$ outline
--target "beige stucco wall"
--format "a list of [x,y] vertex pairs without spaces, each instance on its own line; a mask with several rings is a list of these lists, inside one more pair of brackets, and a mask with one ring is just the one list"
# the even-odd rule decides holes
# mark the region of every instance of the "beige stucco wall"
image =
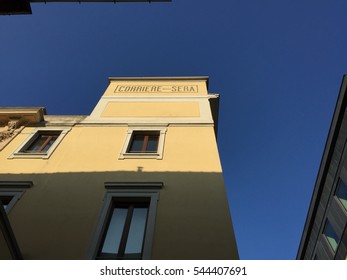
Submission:
[[[33,186],[25,191],[21,198],[10,211],[9,218],[24,259],[86,259],[100,212],[103,206],[106,191],[104,182],[164,182],[158,200],[152,255],[153,259],[238,259],[236,244],[231,222],[214,129],[207,94],[206,79],[191,80],[142,80],[112,81],[89,118],[50,117],[47,126],[51,128],[61,127],[70,129],[49,158],[11,158],[12,153],[26,141],[37,127],[26,127],[7,144],[0,153],[0,181],[33,181]],[[162,158],[120,158],[129,128],[166,129]],[[128,107],[121,108],[118,102],[126,102]]]
[[107,89],[104,94],[104,96],[126,96],[130,95],[135,96],[141,96],[145,95],[154,96],[177,96],[179,95],[186,96],[207,95],[206,79],[185,79],[183,78],[174,80],[170,79],[157,79],[151,80],[145,79],[124,79],[126,80],[118,79],[114,80],[110,79],[110,83]]
[[163,160],[147,159],[131,159],[119,160],[119,155],[124,144],[128,127],[124,126],[82,127],[73,127],[58,146],[49,159],[8,159],[15,149],[25,141],[29,134],[34,128],[25,128],[12,142],[8,144],[0,154],[0,173],[15,173],[19,171],[30,174],[37,173],[82,172],[119,171],[136,171],[138,166],[142,166],[144,171],[203,172],[221,172],[221,168],[213,127],[198,127],[194,126],[188,127],[175,126],[167,128],[164,147]]
[[[157,210],[154,240],[152,254],[152,259],[233,259],[238,257],[227,203],[221,173],[179,172],[96,172],[94,173],[68,173],[50,174],[23,175],[14,177],[22,180],[33,179],[34,186],[26,192],[11,211],[10,220],[13,230],[25,259],[85,259],[92,240],[92,236],[102,207],[105,193],[104,182],[120,181],[133,182],[162,181],[164,186],[160,193]],[[10,177],[0,175],[0,180]]]
[[173,123],[206,123],[213,124],[210,106],[208,99],[211,98],[208,94],[207,89],[207,82],[206,78],[178,79],[160,79],[156,80],[148,79],[121,79],[111,80],[109,85],[92,112],[86,119],[84,123],[125,123],[129,124],[134,123],[156,123],[160,122]]
[[109,102],[106,106],[101,115],[101,117],[144,117],[153,118],[180,117],[200,117],[199,103],[195,102],[147,102],[126,102]]
[[159,181],[164,183],[164,187],[160,192],[152,255],[153,259],[212,259],[237,258],[237,252],[227,203],[213,127],[168,127],[165,140],[163,159],[117,159],[124,143],[127,127],[86,127],[82,126],[71,129],[49,159],[7,159],[13,150],[25,140],[29,131],[34,128],[25,128],[0,154],[0,181],[25,180],[33,181],[33,187],[27,190],[11,211],[9,217],[19,245],[25,259],[84,259],[102,206],[105,193],[104,182],[134,182]]

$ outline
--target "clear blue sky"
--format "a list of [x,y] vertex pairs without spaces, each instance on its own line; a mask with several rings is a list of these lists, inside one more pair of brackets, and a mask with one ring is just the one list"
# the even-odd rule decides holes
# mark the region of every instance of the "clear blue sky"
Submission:
[[328,1],[324,0],[264,0],[174,0],[170,3],[62,3],[32,3],[33,15],[0,17],[0,106],[45,106],[49,114],[89,114],[107,86],[109,76],[191,76],[208,75],[210,79],[210,92],[221,94],[218,143],[240,255],[241,259],[295,259],[312,192],[343,74],[347,73],[347,1],[341,0]]

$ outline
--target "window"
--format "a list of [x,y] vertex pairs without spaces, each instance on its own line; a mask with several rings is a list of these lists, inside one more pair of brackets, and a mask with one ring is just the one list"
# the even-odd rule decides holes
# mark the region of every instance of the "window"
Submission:
[[49,158],[49,157],[69,130],[70,129],[60,129],[47,128],[43,129],[38,129],[29,134],[29,136],[26,140],[9,158]]
[[347,186],[343,181],[341,178],[338,183],[336,194],[336,196],[346,210],[347,210]]
[[10,203],[14,196],[4,196],[0,195],[0,201],[1,201],[3,206],[5,210],[7,209]]
[[141,201],[140,198],[138,202],[132,198],[125,198],[125,201],[113,201],[112,211],[108,220],[108,225],[104,233],[102,245],[98,254],[98,258],[115,259],[142,259],[142,251],[145,231],[147,219],[149,203],[148,199]]
[[164,141],[166,133],[166,128],[159,128],[157,129],[153,128],[149,129],[143,128],[129,128],[126,138],[125,143],[121,152],[119,159],[134,158],[147,158],[162,159],[163,153]]
[[134,131],[130,142],[129,147],[127,152],[130,153],[156,153],[158,148],[159,135],[159,131]]
[[89,257],[95,259],[150,259],[153,239],[157,203],[160,192],[154,191],[132,192],[125,192],[111,191],[107,192],[104,206],[101,212],[91,245]]
[[6,213],[9,213],[10,211],[16,203],[21,197],[22,196],[24,191],[8,191],[6,192],[0,192],[0,199],[4,208]]
[[28,181],[0,181],[0,201],[1,201],[6,213],[9,213],[10,211],[20,198],[21,198],[25,191],[25,189],[29,188],[32,186],[32,182]]
[[60,135],[61,131],[41,131],[37,133],[35,138],[33,139],[32,143],[24,147],[21,151],[21,152],[26,153],[46,153],[48,150],[54,143],[58,137]]
[[20,191],[1,191],[0,194],[0,201],[1,201],[6,213],[9,213],[10,211],[23,194],[24,190]]
[[337,234],[329,221],[330,220],[327,220],[323,231],[323,235],[327,238],[326,239],[335,253],[336,250],[339,242],[339,237]]
[[13,197],[8,195],[2,195],[1,193],[0,198],[0,235],[2,235],[4,240],[6,244],[7,250],[5,248],[1,248],[4,249],[9,253],[11,258],[14,259],[23,259],[21,252],[19,248],[14,234],[10,223],[7,215],[9,207],[13,200]]
[[0,181],[0,200],[2,207],[0,207],[0,231],[1,231],[12,259],[24,259],[19,248],[14,234],[7,215],[16,202],[21,198],[26,189],[30,188],[34,183],[31,181]]

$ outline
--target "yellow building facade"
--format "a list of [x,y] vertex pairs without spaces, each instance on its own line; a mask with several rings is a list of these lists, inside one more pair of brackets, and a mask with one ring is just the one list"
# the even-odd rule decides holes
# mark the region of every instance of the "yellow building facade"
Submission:
[[238,259],[238,255],[226,194],[216,140],[219,95],[208,93],[208,77],[172,77],[168,78],[110,78],[108,87],[89,116],[59,116],[47,115],[44,108],[0,108],[0,199],[3,204],[0,243],[0,259],[18,258],[31,259]]

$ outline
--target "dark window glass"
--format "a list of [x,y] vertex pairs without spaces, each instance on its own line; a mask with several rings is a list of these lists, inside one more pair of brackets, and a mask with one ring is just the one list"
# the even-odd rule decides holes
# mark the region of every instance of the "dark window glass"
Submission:
[[157,152],[158,142],[159,136],[157,135],[152,135],[148,136],[148,141],[146,149],[146,151],[151,152]]
[[145,135],[133,135],[133,137],[132,141],[130,145],[129,152],[141,152],[142,150]]
[[339,200],[346,210],[347,210],[347,186],[340,178],[337,188],[336,195]]
[[141,259],[142,257],[143,244],[148,213],[149,202],[114,202],[112,210],[109,219],[107,227],[105,231],[103,240],[98,257],[100,259]]
[[53,131],[55,132],[39,132],[33,142],[22,150],[22,152],[29,153],[44,153],[48,151],[48,150],[53,144],[59,136],[60,132]]
[[325,236],[328,242],[332,248],[334,252],[336,251],[339,241],[339,237],[337,234],[329,221],[330,220],[327,220],[325,225],[323,233]]
[[5,210],[6,210],[7,207],[13,198],[13,196],[0,196],[0,199],[2,203]]
[[128,151],[130,153],[153,153],[157,152],[158,146],[159,136],[159,132],[134,132],[129,146]]

